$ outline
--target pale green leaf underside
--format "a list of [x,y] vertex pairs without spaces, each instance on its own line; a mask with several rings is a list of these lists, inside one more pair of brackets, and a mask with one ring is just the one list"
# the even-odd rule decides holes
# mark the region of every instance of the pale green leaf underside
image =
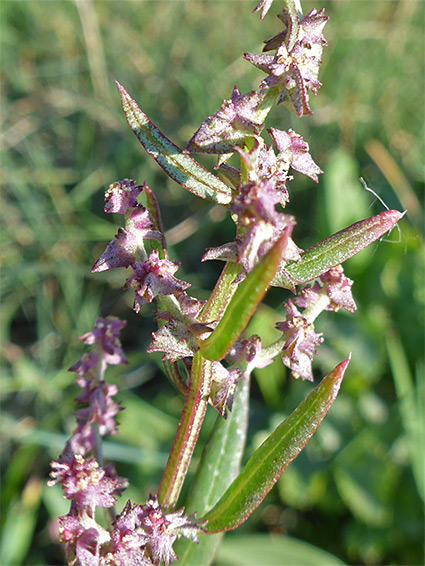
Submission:
[[147,152],[161,166],[168,176],[192,193],[200,197],[217,203],[227,205],[231,200],[231,189],[217,177],[208,171],[187,154],[185,154],[160,131],[148,118],[142,111],[134,100],[121,85],[117,83],[120,92],[123,110],[129,125]]

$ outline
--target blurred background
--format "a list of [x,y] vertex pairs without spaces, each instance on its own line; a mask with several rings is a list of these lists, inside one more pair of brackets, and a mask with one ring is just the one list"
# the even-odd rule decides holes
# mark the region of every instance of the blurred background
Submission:
[[[205,248],[233,240],[233,226],[222,210],[191,195],[170,180],[145,153],[126,124],[114,80],[121,82],[149,116],[178,146],[183,146],[206,117],[215,112],[236,84],[243,93],[256,87],[264,75],[241,58],[242,51],[261,52],[262,42],[280,31],[277,0],[262,24],[251,11],[256,1],[1,1],[2,157],[1,235],[2,239],[2,386],[1,443],[2,503],[0,560],[3,565],[63,564],[62,550],[53,542],[55,516],[69,512],[59,488],[46,487],[50,461],[58,456],[75,425],[73,410],[78,389],[68,369],[85,350],[77,336],[90,330],[97,316],[112,314],[128,321],[121,340],[131,365],[110,370],[107,379],[118,384],[124,411],[119,415],[120,434],[105,442],[105,454],[132,483],[121,504],[129,497],[141,504],[157,487],[183,404],[162,373],[160,356],[145,354],[153,326],[150,307],[136,315],[131,309],[133,293],[121,289],[126,277],[122,270],[92,276],[89,269],[116,232],[121,217],[103,214],[103,193],[110,183],[125,177],[148,183],[159,199],[172,259],[183,262],[177,276],[191,283],[193,296],[206,298],[222,266],[217,262],[199,263]],[[281,106],[272,111],[266,124],[302,133],[316,162],[325,172],[318,185],[297,173],[289,187],[291,198],[286,210],[298,217],[294,240],[303,248],[354,222],[382,211],[384,207],[358,181],[362,176],[390,208],[409,210],[398,231],[345,264],[359,312],[323,313],[316,326],[326,336],[315,363],[316,381],[352,351],[352,359],[338,400],[312,440],[245,525],[226,536],[215,564],[337,564],[423,564],[424,440],[423,304],[424,300],[422,219],[424,135],[424,3],[420,0],[321,0],[303,2],[304,12],[325,7],[330,19],[324,30],[329,46],[325,48],[320,78],[324,86],[310,102],[315,115],[299,119]],[[255,374],[246,458],[311,389],[313,384],[294,381],[278,361]],[[273,289],[251,324],[251,330],[273,341],[273,323],[282,317],[287,291]],[[200,436],[202,446],[216,417],[211,408]],[[276,555],[270,555],[270,534],[274,535]],[[201,161],[211,167],[213,158]]]

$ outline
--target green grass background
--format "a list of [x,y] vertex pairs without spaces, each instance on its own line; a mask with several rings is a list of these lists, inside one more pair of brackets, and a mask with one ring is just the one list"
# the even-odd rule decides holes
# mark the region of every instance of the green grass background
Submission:
[[[89,330],[98,314],[112,314],[128,320],[122,341],[131,363],[129,368],[112,368],[107,379],[118,383],[124,411],[120,414],[120,434],[105,443],[105,454],[132,483],[127,496],[140,503],[157,487],[183,403],[163,376],[159,357],[144,354],[153,326],[151,309],[145,307],[137,317],[131,310],[132,292],[123,292],[124,272],[91,275],[90,269],[116,231],[119,220],[103,214],[103,192],[112,181],[128,177],[149,184],[160,202],[172,258],[182,262],[178,276],[191,282],[194,296],[206,298],[220,269],[218,262],[199,263],[205,248],[233,239],[232,224],[219,208],[195,198],[171,181],[142,150],[126,124],[113,79],[122,83],[165,134],[182,147],[206,116],[215,112],[236,84],[243,93],[257,86],[263,75],[240,57],[243,51],[260,52],[262,42],[279,31],[277,0],[263,23],[250,13],[256,1],[124,1],[2,0],[0,7],[2,103],[2,294],[1,328],[3,361],[1,431],[2,503],[0,561],[5,565],[63,564],[62,550],[53,542],[55,517],[69,510],[59,488],[46,487],[49,461],[57,457],[74,426],[75,377],[66,370],[85,351],[77,336]],[[287,211],[298,216],[295,240],[303,248],[351,223],[381,211],[383,206],[360,186],[361,175],[390,207],[409,211],[389,240],[376,243],[345,265],[359,309],[356,315],[324,313],[316,325],[326,338],[314,365],[317,380],[351,352],[353,356],[338,401],[306,449],[284,474],[262,505],[236,533],[227,535],[215,564],[323,564],[310,544],[350,564],[422,564],[424,482],[423,243],[422,234],[424,128],[424,3],[420,0],[321,0],[303,3],[304,11],[325,7],[330,20],[324,31],[330,47],[325,49],[320,78],[324,87],[311,100],[314,116],[298,119],[281,106],[272,111],[267,125],[302,133],[324,174],[318,186],[297,173],[289,187],[291,198]],[[252,389],[252,403],[247,456],[310,390],[312,385],[292,380],[278,361],[256,374]],[[286,292],[274,289],[252,323],[252,330],[273,340],[273,322],[282,315]],[[200,437],[203,444],[215,417],[211,409]],[[274,555],[270,549],[269,532],[283,545]]]

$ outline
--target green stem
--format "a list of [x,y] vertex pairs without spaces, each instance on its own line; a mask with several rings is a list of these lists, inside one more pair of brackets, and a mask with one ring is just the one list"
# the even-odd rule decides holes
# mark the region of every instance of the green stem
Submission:
[[160,485],[158,493],[158,501],[167,509],[174,509],[176,505],[183,484],[206,411],[210,391],[212,376],[212,364],[197,352],[194,357],[190,384],[189,389],[174,441]]
[[199,318],[200,322],[211,322],[215,320],[220,319],[238,286],[239,285],[233,283],[240,270],[239,264],[232,262],[227,262]]
[[[171,509],[175,507],[180,493],[206,412],[212,379],[212,363],[204,358],[198,352],[194,355],[190,381],[183,410],[170,453],[161,481],[158,493],[158,501],[167,508]],[[236,263],[227,262],[199,318],[202,323],[220,318],[232,296],[237,289],[237,285],[232,284],[240,268]]]
[[320,313],[324,311],[330,304],[330,300],[328,296],[325,288],[322,288],[319,292],[318,296],[315,302],[303,310],[302,315],[307,321],[309,323],[313,323]]
[[264,98],[257,110],[254,117],[254,121],[263,125],[268,114],[274,105],[279,95],[279,87],[276,86],[268,89]]

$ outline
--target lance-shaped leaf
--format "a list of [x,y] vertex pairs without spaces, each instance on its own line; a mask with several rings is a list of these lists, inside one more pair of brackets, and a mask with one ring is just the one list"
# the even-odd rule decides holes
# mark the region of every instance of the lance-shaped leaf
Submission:
[[235,341],[247,325],[257,306],[264,296],[275,274],[288,240],[288,232],[285,228],[283,235],[240,284],[228,305],[221,319],[213,333],[200,345],[200,350],[203,357],[212,360],[220,360],[226,355]]
[[199,520],[207,521],[205,528],[210,533],[231,530],[243,522],[261,502],[276,482],[284,470],[299,453],[311,437],[330,408],[338,393],[343,376],[350,359],[341,363],[329,374],[322,381],[276,429],[256,451],[238,476],[213,508]]
[[120,93],[122,105],[127,121],[129,125],[147,152],[164,170],[168,176],[192,193],[202,198],[221,204],[228,204],[231,199],[231,189],[217,177],[205,169],[192,158],[185,154],[160,131],[148,118],[142,111],[134,100],[121,85],[117,83]]
[[341,264],[358,253],[367,246],[378,239],[388,231],[392,229],[405,213],[394,210],[389,210],[367,219],[358,222],[313,245],[302,253],[300,262],[291,261],[280,267],[270,285],[292,289],[294,283],[301,284],[313,280],[331,268]]

